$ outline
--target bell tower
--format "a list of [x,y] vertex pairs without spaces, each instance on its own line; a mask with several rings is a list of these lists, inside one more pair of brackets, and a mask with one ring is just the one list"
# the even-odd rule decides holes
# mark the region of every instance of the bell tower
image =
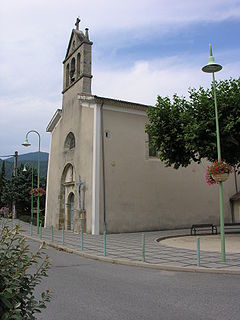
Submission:
[[85,29],[85,33],[79,30],[80,19],[78,17],[75,24],[75,29],[73,29],[71,35],[67,51],[65,58],[63,62],[64,68],[63,93],[64,93],[74,86],[77,86],[78,92],[81,93],[91,94],[91,81],[92,77],[91,70],[91,47],[93,43],[89,39],[88,28]]

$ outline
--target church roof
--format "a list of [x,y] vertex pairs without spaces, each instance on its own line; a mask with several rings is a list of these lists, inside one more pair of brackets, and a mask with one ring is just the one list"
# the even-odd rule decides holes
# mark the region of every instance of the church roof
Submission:
[[131,108],[136,109],[142,109],[145,111],[150,107],[151,107],[150,105],[140,104],[141,103],[132,102],[124,100],[120,100],[111,98],[102,97],[94,95],[94,97],[97,103],[101,103],[104,102],[104,103],[113,105],[121,107],[126,107],[126,105]]
[[[110,98],[102,97],[94,95],[84,94],[85,93],[81,94],[78,94],[78,98],[79,100],[94,101],[98,104],[103,104],[123,108],[123,109],[127,107],[128,108],[137,110],[141,110],[145,112],[146,112],[149,107],[153,107],[151,105],[147,105],[134,102],[127,101]],[[57,110],[50,121],[46,129],[46,132],[52,132],[55,127],[60,119],[61,119],[62,114],[62,110],[61,109],[57,109]]]
[[61,109],[57,109],[55,113],[49,123],[46,129],[46,132],[52,132],[56,125],[60,119],[62,114],[62,110]]

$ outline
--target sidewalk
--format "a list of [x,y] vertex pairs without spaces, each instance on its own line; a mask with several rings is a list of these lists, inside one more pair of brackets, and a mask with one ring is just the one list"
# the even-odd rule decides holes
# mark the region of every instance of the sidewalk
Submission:
[[[71,231],[64,231],[64,245],[62,242],[62,230],[53,229],[53,243],[51,240],[51,228],[42,228],[42,238],[41,240],[34,225],[32,228],[32,236],[30,236],[30,225],[19,220],[13,220],[13,223],[20,225],[23,234],[28,238],[39,241],[44,241],[50,246],[89,258],[122,264],[148,267],[165,270],[203,272],[240,274],[240,251],[235,253],[226,253],[226,263],[221,263],[221,253],[215,251],[201,251],[200,260],[200,267],[197,267],[197,254],[194,248],[194,237],[187,237],[176,239],[168,239],[158,242],[155,240],[162,238],[189,235],[189,229],[183,230],[174,230],[150,232],[145,232],[145,262],[142,261],[142,233],[107,234],[106,239],[106,256],[104,256],[104,239],[103,235],[95,235],[83,234],[83,251],[82,249],[81,238],[80,234],[75,234]],[[187,249],[181,246],[181,242],[185,242],[189,239],[192,243],[191,249]],[[205,237],[201,235],[200,239],[205,241],[205,246],[207,241],[211,250],[211,236]],[[173,241],[178,244],[173,246]],[[239,248],[240,246],[240,236],[239,238]]]

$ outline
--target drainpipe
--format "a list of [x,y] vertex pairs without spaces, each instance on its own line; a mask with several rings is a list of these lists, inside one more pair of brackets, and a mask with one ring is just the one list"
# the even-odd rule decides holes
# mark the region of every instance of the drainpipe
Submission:
[[237,176],[237,170],[235,165],[234,167],[234,171],[235,185],[236,193],[238,193],[238,189]]
[[104,223],[104,230],[106,233],[106,201],[105,184],[105,161],[104,144],[104,133],[103,116],[103,108],[104,102],[102,101],[100,109],[101,111],[101,129],[102,147],[102,164],[103,182],[103,205]]

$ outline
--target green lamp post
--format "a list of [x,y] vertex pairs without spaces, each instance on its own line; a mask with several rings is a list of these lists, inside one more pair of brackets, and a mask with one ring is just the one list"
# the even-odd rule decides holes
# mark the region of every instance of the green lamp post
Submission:
[[[38,176],[37,181],[37,187],[39,190],[40,176],[40,139],[40,134],[35,130],[31,130],[27,132],[25,140],[23,144],[22,145],[26,147],[27,147],[32,145],[28,142],[28,135],[31,133],[36,133],[38,136],[39,147],[38,150],[38,168],[37,172]],[[39,193],[37,196],[37,232],[39,235],[39,216],[40,210],[39,203]]]
[[[31,194],[31,221],[33,224],[33,192]],[[32,175],[31,188],[33,191],[33,166],[32,162],[31,164],[29,163],[31,165]],[[27,163],[24,164],[23,172],[27,172],[27,166],[25,165],[29,164]]]
[[[218,161],[221,161],[221,153],[220,136],[219,129],[218,112],[217,105],[216,90],[215,77],[214,73],[219,71],[222,69],[222,65],[216,64],[212,53],[212,48],[210,43],[209,47],[210,53],[208,64],[202,68],[202,71],[208,73],[212,73],[213,93],[214,93],[215,115],[216,125],[217,147]],[[220,222],[221,244],[221,252],[222,262],[225,262],[226,258],[225,251],[225,243],[224,222],[224,216],[223,195],[223,187],[222,182],[219,182],[219,191],[220,213]]]

